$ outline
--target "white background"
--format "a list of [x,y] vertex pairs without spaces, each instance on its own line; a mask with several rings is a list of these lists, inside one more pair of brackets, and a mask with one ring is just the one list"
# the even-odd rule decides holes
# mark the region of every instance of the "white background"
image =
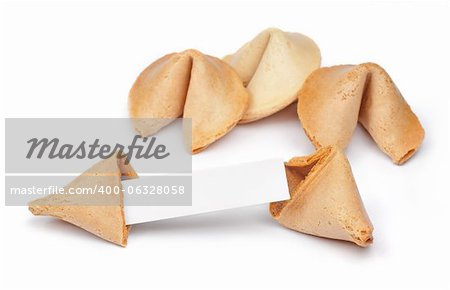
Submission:
[[[448,2],[427,3],[320,2],[306,3],[120,3],[10,3],[1,5],[1,136],[4,136],[4,117],[127,117],[127,93],[138,73],[158,57],[170,52],[193,48],[219,57],[234,51],[264,28],[272,26],[303,33],[313,38],[321,48],[324,66],[371,61],[379,63],[389,72],[425,128],[426,138],[420,151],[402,167],[394,166],[362,129],[358,128],[347,151],[361,195],[375,228],[373,245],[365,250],[349,243],[312,237],[285,229],[272,220],[265,205],[138,225],[131,230],[127,249],[118,247],[66,223],[49,218],[34,218],[25,207],[5,207],[2,196],[0,241],[1,245],[1,284],[11,288],[119,288],[124,289],[142,287],[149,289],[176,288],[314,288],[448,288],[449,200],[449,43],[450,11]],[[195,165],[234,163],[240,158],[262,158],[271,154],[288,158],[311,153],[313,149],[303,132],[296,116],[295,107],[257,123],[240,126],[194,159]],[[224,148],[233,148],[236,157],[230,158],[217,154]],[[4,172],[4,143],[1,141],[2,162],[0,171]]]

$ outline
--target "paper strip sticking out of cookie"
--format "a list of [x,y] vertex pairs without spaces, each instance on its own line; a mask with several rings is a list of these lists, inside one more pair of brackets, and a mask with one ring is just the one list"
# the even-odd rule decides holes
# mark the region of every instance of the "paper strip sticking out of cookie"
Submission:
[[275,113],[297,100],[297,95],[304,81],[311,72],[320,67],[321,60],[320,51],[317,45],[310,38],[298,33],[294,33],[284,32],[278,29],[272,28],[263,31],[252,40],[239,49],[236,53],[227,56],[223,59],[234,68],[243,81],[250,94],[250,105],[248,109],[240,122],[243,123],[255,121]]
[[[141,73],[135,82],[129,94],[129,112],[131,117],[139,120],[151,118],[176,118],[181,116],[192,119],[192,153],[199,152],[231,130],[240,120],[248,106],[249,96],[238,75],[229,65],[217,58],[203,54],[195,50],[186,50],[186,51],[167,55],[154,62]],[[163,120],[162,123],[142,122],[136,121],[135,125],[137,132],[144,136],[153,134],[165,124]]]
[[122,246],[126,246],[129,228],[126,224],[124,215],[122,185],[121,180],[136,178],[137,175],[131,166],[125,164],[123,159],[119,159],[114,156],[97,163],[74,180],[64,188],[66,193],[69,193],[69,188],[76,189],[92,189],[110,187],[113,191],[117,186],[120,190],[111,194],[63,194],[51,195],[32,201],[29,205],[29,209],[34,215],[49,216],[55,217],[75,225],[102,238],[111,242]]
[[359,65],[344,65],[318,69],[311,74],[305,82],[299,94],[298,114],[305,132],[316,148],[329,145],[337,145],[345,149],[350,140],[358,120],[370,134],[380,149],[384,152],[397,164],[403,164],[417,151],[424,137],[424,131],[419,121],[385,70],[376,64],[367,63]]
[[297,157],[290,160],[285,165],[291,199],[286,201],[270,203],[270,214],[282,225],[296,231],[321,237],[349,241],[353,242],[360,246],[365,247],[371,244],[373,227],[366,212],[361,199],[348,160],[339,148],[329,146],[318,150],[315,154],[304,157]]

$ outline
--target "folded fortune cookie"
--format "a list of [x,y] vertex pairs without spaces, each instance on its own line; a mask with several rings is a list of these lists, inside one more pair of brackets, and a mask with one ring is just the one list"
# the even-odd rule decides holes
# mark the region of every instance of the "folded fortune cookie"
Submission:
[[368,63],[359,65],[343,65],[317,69],[306,80],[299,94],[298,114],[305,132],[316,148],[335,144],[343,148],[348,145],[358,120],[370,134],[381,150],[391,157],[394,163],[401,164],[408,160],[418,149],[424,137],[424,131],[419,121],[385,70],[376,64]]
[[[143,118],[176,118],[181,116],[192,119],[192,153],[199,152],[231,130],[240,120],[248,106],[249,96],[238,75],[229,65],[217,58],[203,54],[195,50],[187,50],[180,53],[169,54],[159,59],[146,68],[138,77],[129,93],[129,112],[131,117],[137,120],[146,120]],[[154,122],[138,121],[134,123],[136,129],[143,137],[152,134],[166,124],[155,124]]]
[[350,166],[345,156],[339,148],[329,146],[318,150],[315,154],[304,157],[297,157],[290,160],[285,165],[291,199],[286,201],[274,202],[270,204],[271,215],[282,225],[293,230],[308,234],[327,238],[350,241],[360,246],[365,247],[371,244],[373,227],[366,212],[358,191]]
[[224,57],[224,61],[228,63],[236,70],[250,94],[250,104],[240,123],[251,122],[265,117],[275,113],[286,107],[297,99],[298,92],[307,76],[314,70],[320,67],[321,58],[318,46],[309,38],[302,34],[285,32],[274,28],[270,28],[263,31],[259,34],[251,41],[242,46],[236,53]]
[[64,188],[65,192],[69,193],[69,188],[78,189],[91,189],[93,190],[102,188],[106,191],[108,187],[112,190],[111,194],[103,194],[98,191],[94,194],[58,194],[49,195],[33,201],[29,203],[29,209],[34,215],[49,216],[55,217],[75,225],[102,238],[111,242],[122,246],[126,246],[129,228],[125,222],[123,205],[122,180],[136,178],[136,173],[130,165],[126,165],[123,160],[113,156],[95,164],[89,169],[75,179]]

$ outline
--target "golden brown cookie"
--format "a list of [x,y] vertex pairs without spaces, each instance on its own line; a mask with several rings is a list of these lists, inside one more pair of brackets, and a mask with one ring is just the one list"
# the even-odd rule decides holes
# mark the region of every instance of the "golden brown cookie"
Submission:
[[360,246],[365,247],[372,243],[373,227],[366,212],[357,188],[348,160],[339,148],[329,146],[318,150],[315,154],[309,156],[292,158],[289,162],[285,163],[286,172],[291,199],[286,201],[270,203],[270,214],[282,225],[293,230],[316,236],[353,242]]
[[391,157],[394,163],[401,164],[408,160],[418,149],[424,137],[424,131],[419,121],[385,70],[376,64],[369,63],[358,65],[343,65],[317,69],[306,80],[299,94],[298,114],[305,132],[316,148],[329,145],[337,145],[344,148],[348,145],[358,120],[370,134],[381,150]]
[[242,46],[236,53],[227,56],[223,59],[232,66],[242,79],[250,94],[250,105],[242,119],[241,123],[251,122],[265,117],[275,113],[286,107],[297,99],[297,95],[304,81],[311,72],[319,67],[321,60],[320,51],[317,45],[309,38],[301,34],[285,32],[275,28],[270,28],[263,31],[259,34],[251,41]]
[[126,246],[129,228],[126,224],[124,215],[122,185],[120,181],[127,179],[136,178],[136,174],[131,166],[124,164],[123,159],[119,159],[115,156],[96,163],[64,188],[65,192],[68,193],[70,188],[77,189],[111,188],[113,191],[116,186],[119,190],[114,192],[114,194],[103,194],[97,193],[93,195],[70,194],[53,194],[33,201],[29,203],[29,209],[34,215],[49,216],[55,217],[75,225],[102,238],[111,242],[122,246]]
[[[136,80],[129,94],[129,112],[131,117],[135,119],[135,128],[143,137],[153,134],[172,119],[181,116],[192,119],[192,152],[199,152],[231,130],[239,121],[248,107],[249,97],[238,75],[229,65],[217,58],[203,54],[195,50],[187,50],[180,53],[169,54],[156,61],[144,70]],[[167,118],[167,121],[154,122],[149,118]]]

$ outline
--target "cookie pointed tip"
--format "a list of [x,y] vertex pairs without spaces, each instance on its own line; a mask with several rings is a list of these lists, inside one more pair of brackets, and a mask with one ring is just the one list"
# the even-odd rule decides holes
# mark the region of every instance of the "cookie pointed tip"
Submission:
[[198,50],[194,49],[190,48],[192,49],[187,49],[181,52],[180,51],[180,55],[195,56],[203,55],[203,53]]
[[30,203],[28,207],[28,209],[33,215],[37,216],[42,215],[44,210],[43,209],[43,208],[39,206],[33,205]]
[[282,33],[284,32],[280,29],[276,27],[270,27],[266,28],[263,32],[274,33]]
[[373,228],[372,227],[359,231],[357,235],[353,236],[353,242],[359,246],[364,248],[368,247],[373,244]]

